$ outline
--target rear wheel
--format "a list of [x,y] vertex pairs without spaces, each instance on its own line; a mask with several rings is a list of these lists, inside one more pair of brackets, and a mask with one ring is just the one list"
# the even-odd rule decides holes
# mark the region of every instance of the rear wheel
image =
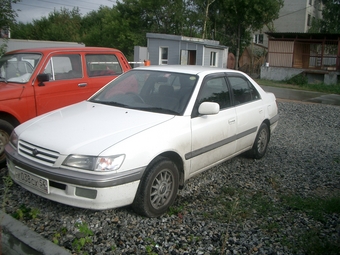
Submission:
[[178,170],[175,164],[171,161],[162,157],[161,159],[155,162],[147,171],[143,177],[140,184],[134,201],[132,206],[135,212],[148,217],[157,217],[161,215],[167,211],[169,207],[173,204],[176,198],[178,190],[179,182],[179,175]]
[[252,149],[247,152],[248,155],[253,158],[258,159],[262,158],[265,154],[268,146],[270,136],[269,131],[268,125],[264,123],[262,123],[260,127],[257,135],[253,145]]
[[0,120],[0,167],[4,167],[6,163],[5,150],[5,146],[8,142],[9,141],[9,137],[14,128],[9,122],[2,120]]

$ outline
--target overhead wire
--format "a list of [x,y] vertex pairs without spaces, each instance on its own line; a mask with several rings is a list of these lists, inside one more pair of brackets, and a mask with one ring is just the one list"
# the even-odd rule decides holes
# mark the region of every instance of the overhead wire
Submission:
[[[90,11],[97,10],[100,6],[103,6],[103,4],[100,4],[86,1],[78,0],[75,2],[80,3],[84,3],[89,4],[96,5],[98,8],[91,8],[77,5],[73,5],[68,3],[64,3],[52,1],[42,0],[36,0],[36,2],[43,2],[53,4],[57,6],[63,6],[74,7],[72,8],[77,7],[80,9],[82,9]],[[54,10],[54,8],[46,6],[39,5],[35,5],[30,3],[27,3],[22,0],[22,1],[15,3],[15,5],[21,5],[39,8],[43,9]],[[115,1],[111,1],[108,0],[109,3],[110,1],[114,5]],[[31,0],[30,2],[32,2]]]

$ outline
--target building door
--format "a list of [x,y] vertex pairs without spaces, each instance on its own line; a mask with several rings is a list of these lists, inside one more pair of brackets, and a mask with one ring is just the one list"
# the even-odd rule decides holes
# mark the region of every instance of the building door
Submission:
[[196,65],[196,50],[181,50],[181,62],[180,60],[181,65]]

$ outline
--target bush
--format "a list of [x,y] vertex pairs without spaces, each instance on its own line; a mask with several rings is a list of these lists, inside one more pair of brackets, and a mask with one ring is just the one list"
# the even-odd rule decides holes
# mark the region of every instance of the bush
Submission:
[[285,81],[289,84],[301,86],[307,85],[308,84],[308,80],[306,76],[303,74],[300,74],[296,75]]

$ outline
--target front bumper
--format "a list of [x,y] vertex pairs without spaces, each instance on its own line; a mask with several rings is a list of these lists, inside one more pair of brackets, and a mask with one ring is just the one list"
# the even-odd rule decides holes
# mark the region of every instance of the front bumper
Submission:
[[[16,183],[33,193],[48,199],[73,206],[90,209],[104,209],[120,207],[131,204],[133,201],[138,188],[139,183],[145,169],[144,167],[127,171],[120,173],[101,173],[95,174],[95,172],[87,173],[74,171],[66,169],[46,166],[37,163],[27,159],[18,154],[11,145],[7,144],[6,147],[7,164],[10,176]],[[24,174],[26,178],[19,178]]]

